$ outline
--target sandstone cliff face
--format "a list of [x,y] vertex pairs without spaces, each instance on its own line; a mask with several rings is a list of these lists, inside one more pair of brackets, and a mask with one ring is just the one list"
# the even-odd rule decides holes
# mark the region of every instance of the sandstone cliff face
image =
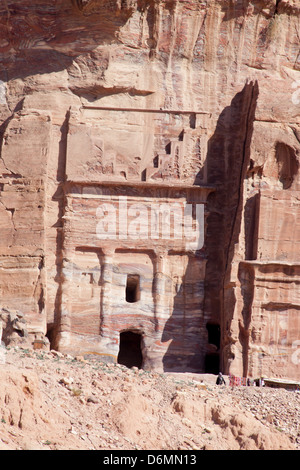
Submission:
[[[140,335],[144,367],[167,370],[228,371],[238,375],[276,375],[299,379],[300,305],[299,229],[300,71],[300,7],[295,0],[130,1],[72,0],[21,2],[6,0],[0,7],[0,119],[1,127],[0,192],[1,240],[0,274],[1,308],[22,312],[27,319],[29,339],[49,339],[52,347],[71,352],[96,352],[116,359],[120,346],[120,332],[127,330]],[[189,247],[184,239],[140,237],[139,241],[112,235],[107,241],[96,235],[104,204],[110,203],[120,224],[124,222],[120,201],[142,206],[147,212],[139,220],[144,230],[149,229],[147,215],[153,205],[164,203],[182,209],[185,203],[205,207],[204,247]]]

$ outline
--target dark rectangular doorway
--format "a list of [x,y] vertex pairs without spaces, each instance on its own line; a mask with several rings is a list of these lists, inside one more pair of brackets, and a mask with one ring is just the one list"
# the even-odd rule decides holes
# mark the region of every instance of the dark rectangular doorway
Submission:
[[216,374],[220,373],[219,372],[220,362],[220,358],[218,354],[207,354],[205,358],[205,373]]
[[119,352],[117,362],[120,364],[124,365],[129,368],[135,367],[142,368],[143,359],[142,352],[141,343],[142,339],[142,335],[139,333],[131,331],[125,331],[120,333],[120,341]]

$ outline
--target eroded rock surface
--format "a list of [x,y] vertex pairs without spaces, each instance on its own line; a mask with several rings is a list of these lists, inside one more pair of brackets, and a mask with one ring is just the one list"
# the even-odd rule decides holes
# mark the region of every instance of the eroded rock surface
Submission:
[[215,384],[215,377],[209,374],[198,375],[188,374],[161,374],[135,369],[129,369],[119,364],[105,364],[98,360],[75,357],[57,352],[34,351],[20,348],[10,348],[7,352],[6,363],[1,365],[0,400],[0,450],[7,450],[138,450],[180,450],[185,451],[214,450],[299,450],[300,444],[298,425],[300,393],[283,390],[273,390],[267,387],[220,387]]
[[[136,360],[139,352],[144,369],[211,372],[221,370],[243,376],[277,376],[299,379],[300,309],[299,219],[300,81],[300,8],[295,0],[136,1],[72,0],[21,2],[6,0],[0,7],[0,125],[1,145],[0,216],[1,220],[0,263],[1,307],[24,314],[31,343],[47,336],[52,347],[75,354],[97,353],[117,362],[123,340],[125,361]],[[162,204],[172,210],[170,224],[155,225]],[[199,224],[196,238],[181,230],[194,220]],[[203,212],[183,218],[185,204]],[[127,330],[137,335],[133,338],[119,335]],[[129,349],[139,351],[130,358]]]

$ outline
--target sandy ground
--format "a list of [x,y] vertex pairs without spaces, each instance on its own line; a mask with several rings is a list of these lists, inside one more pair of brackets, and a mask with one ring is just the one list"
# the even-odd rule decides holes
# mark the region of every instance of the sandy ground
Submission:
[[221,387],[215,385],[216,377],[212,375],[158,374],[112,364],[108,365],[93,359],[86,360],[52,352],[31,351],[18,348],[12,348],[6,351],[5,363],[1,364],[0,399],[0,450],[200,450],[279,450],[300,449],[300,392],[264,387]]

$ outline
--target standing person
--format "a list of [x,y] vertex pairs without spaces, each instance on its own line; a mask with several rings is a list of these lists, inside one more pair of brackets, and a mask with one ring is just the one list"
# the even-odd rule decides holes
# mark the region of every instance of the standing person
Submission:
[[226,385],[226,383],[224,377],[223,377],[221,372],[219,372],[216,383],[218,385]]

